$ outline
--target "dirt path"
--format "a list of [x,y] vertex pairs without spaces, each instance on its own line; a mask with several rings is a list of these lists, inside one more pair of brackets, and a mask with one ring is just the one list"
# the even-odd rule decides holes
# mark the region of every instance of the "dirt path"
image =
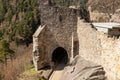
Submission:
[[49,80],[60,80],[61,77],[64,69],[65,64],[59,64],[56,69],[51,76]]

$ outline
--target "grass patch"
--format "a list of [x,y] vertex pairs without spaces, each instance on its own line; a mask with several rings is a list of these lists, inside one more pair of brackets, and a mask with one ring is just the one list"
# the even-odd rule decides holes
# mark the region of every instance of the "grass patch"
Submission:
[[18,80],[47,80],[43,77],[45,76],[42,76],[42,71],[36,71],[35,68],[31,68],[33,69],[28,70],[21,74]]

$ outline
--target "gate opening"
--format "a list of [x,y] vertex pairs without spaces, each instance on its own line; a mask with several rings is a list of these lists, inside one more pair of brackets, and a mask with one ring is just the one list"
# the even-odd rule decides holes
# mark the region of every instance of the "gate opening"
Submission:
[[53,61],[55,65],[60,64],[67,64],[68,60],[68,56],[67,52],[64,48],[60,47],[56,48],[53,52],[52,57],[52,63]]

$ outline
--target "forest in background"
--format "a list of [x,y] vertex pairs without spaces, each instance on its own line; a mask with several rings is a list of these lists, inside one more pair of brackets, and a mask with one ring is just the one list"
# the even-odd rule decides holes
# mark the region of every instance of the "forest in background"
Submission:
[[19,74],[27,68],[25,67],[31,63],[31,60],[32,50],[31,46],[29,46],[32,42],[32,36],[33,34],[36,30],[40,24],[40,12],[39,7],[38,0],[0,0],[0,80],[16,80],[16,79],[18,75]]
[[1,27],[0,32],[0,36],[3,40],[3,38],[7,39],[8,42],[12,42],[13,40],[17,45],[21,39],[22,40],[27,44],[33,40],[31,40],[32,35],[40,24],[40,10],[38,9],[38,5],[37,0],[0,0],[0,29]]
[[38,8],[39,4],[38,6],[37,0],[0,0],[0,62],[5,62],[6,60],[6,56],[10,56],[12,59],[12,55],[14,52],[13,50],[9,49],[11,41],[12,43],[13,41],[16,45],[17,46],[22,43],[23,45],[24,43],[27,47],[31,42],[32,44],[32,36],[34,32],[35,32],[37,28],[40,24],[40,10]]

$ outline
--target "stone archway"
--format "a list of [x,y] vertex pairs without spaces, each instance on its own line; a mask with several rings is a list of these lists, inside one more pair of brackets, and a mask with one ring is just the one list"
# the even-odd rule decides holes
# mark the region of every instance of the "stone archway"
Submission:
[[67,51],[63,48],[61,47],[59,47],[55,49],[52,54],[52,63],[53,61],[55,65],[63,64],[67,64],[68,62],[68,55]]

